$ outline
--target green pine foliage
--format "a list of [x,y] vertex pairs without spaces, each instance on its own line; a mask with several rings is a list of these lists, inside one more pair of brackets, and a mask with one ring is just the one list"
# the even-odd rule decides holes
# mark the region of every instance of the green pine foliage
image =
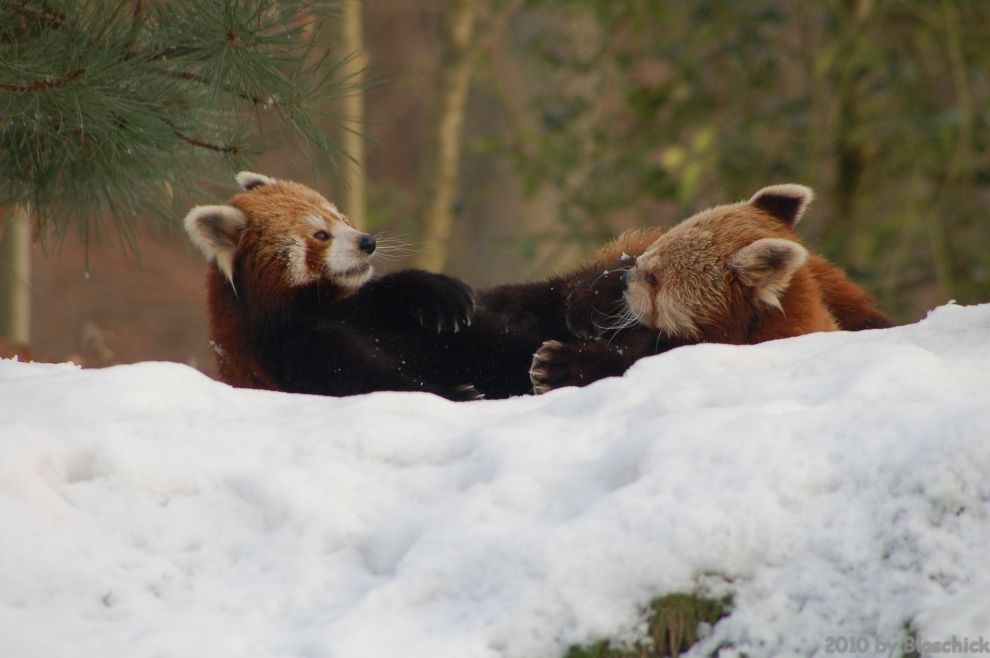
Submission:
[[86,239],[95,224],[90,220],[108,212],[125,238],[140,219],[168,207],[215,172],[241,167],[272,142],[296,143],[315,159],[326,161],[334,158],[336,147],[313,118],[322,101],[347,90],[339,75],[342,62],[317,26],[333,6],[317,0],[1,0],[0,5],[0,205],[25,204],[32,209],[43,235],[60,237],[74,224]]

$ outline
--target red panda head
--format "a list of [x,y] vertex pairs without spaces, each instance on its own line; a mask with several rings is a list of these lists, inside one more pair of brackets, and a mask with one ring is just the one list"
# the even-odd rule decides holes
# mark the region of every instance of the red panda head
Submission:
[[244,191],[233,198],[229,205],[199,206],[192,209],[183,222],[191,239],[232,283],[238,270],[250,258],[253,266],[276,277],[282,285],[291,288],[323,280],[330,281],[345,289],[358,288],[372,276],[372,268],[369,261],[375,249],[375,238],[357,230],[335,206],[316,191],[294,182],[277,180],[250,172],[240,172],[236,179]]
[[813,197],[812,190],[803,186],[790,184],[765,187],[747,201],[708,209],[682,222],[658,238],[638,259],[627,275],[624,295],[630,313],[642,324],[676,338],[725,342],[744,342],[743,334],[754,318],[765,314],[769,310],[781,312],[781,300],[808,258],[808,252],[799,242],[793,229]]

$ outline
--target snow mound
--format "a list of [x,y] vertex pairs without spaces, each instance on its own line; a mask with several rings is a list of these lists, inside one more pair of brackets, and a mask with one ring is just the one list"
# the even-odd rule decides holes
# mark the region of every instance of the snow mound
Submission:
[[835,637],[867,638],[872,656],[879,642],[900,642],[909,627],[923,641],[990,639],[990,305],[941,307],[919,324],[884,331],[820,334],[748,347],[709,345],[684,348],[638,363],[625,377],[533,398],[457,404],[424,394],[385,393],[338,399],[231,389],[181,365],[148,363],[97,370],[0,360],[0,656],[22,658],[77,657],[256,657],[553,658],[573,642],[634,633],[640,609],[655,595],[701,589],[734,595],[733,613],[715,626],[693,655],[805,656],[837,648]]

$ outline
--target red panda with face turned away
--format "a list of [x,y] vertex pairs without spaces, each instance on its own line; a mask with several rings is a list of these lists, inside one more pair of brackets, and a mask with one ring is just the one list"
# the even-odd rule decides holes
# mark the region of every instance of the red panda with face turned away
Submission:
[[[876,308],[875,299],[824,258],[809,253],[793,230],[814,196],[808,187],[790,184],[766,187],[744,202],[716,207],[694,215],[658,237],[640,254],[633,254],[623,272],[614,272],[599,296],[619,304],[626,325],[609,333],[608,341],[549,341],[535,354],[530,374],[536,393],[567,385],[578,385],[624,372],[635,360],[680,345],[702,342],[749,344],[821,331],[891,327],[890,319]],[[574,299],[570,314],[587,319],[589,303]],[[587,325],[574,333],[593,336],[602,333]]]
[[469,286],[451,277],[410,269],[374,279],[370,259],[376,248],[375,238],[354,228],[332,203],[309,187],[244,171],[236,177],[243,190],[226,205],[195,207],[184,220],[188,235],[212,262],[207,277],[211,340],[215,349],[220,379],[234,386],[330,395],[349,395],[380,390],[427,391],[452,399],[472,399],[478,396],[467,382],[459,381],[434,358],[445,335],[469,324],[474,296]]

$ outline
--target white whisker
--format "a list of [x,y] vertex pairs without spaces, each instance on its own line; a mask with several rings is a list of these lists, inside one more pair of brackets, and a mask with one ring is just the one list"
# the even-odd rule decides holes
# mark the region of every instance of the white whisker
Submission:
[[414,254],[418,251],[418,245],[403,240],[399,237],[392,236],[387,237],[380,233],[375,236],[377,247],[374,255],[382,260],[389,261],[400,260],[408,257]]

